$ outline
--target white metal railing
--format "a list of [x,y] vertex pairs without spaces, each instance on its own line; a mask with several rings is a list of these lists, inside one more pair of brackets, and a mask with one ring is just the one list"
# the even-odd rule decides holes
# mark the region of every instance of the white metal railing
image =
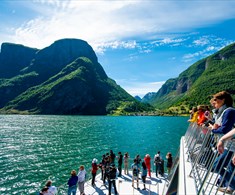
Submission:
[[[234,168],[232,173],[230,167],[233,166],[231,160],[234,153],[233,148],[235,148],[235,143],[232,141],[228,141],[227,147],[226,151],[222,154],[225,158],[217,163],[220,155],[219,154],[216,147],[218,139],[220,138],[220,136],[212,133],[207,127],[202,127],[195,124],[190,124],[188,129],[185,135],[185,147],[187,151],[186,153],[188,156],[187,161],[191,163],[192,168],[190,172],[189,176],[194,178],[195,181],[196,191],[198,195],[205,194],[215,194],[219,193],[218,189],[220,188],[226,179],[228,187],[234,179]],[[217,182],[219,178],[221,178],[219,182]]]

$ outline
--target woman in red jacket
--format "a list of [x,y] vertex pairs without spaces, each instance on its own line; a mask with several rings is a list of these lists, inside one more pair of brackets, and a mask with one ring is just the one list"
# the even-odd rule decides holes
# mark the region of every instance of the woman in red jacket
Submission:
[[144,159],[148,172],[149,177],[151,178],[151,158],[149,154],[146,154],[145,158]]

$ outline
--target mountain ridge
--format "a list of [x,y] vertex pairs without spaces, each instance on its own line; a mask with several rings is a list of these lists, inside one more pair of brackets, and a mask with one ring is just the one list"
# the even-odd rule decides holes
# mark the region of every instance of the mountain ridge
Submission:
[[234,98],[235,92],[235,42],[225,47],[219,51],[205,58],[200,60],[193,64],[184,71],[180,73],[177,78],[168,79],[157,92],[153,92],[145,95],[142,100],[142,102],[149,103],[159,109],[168,109],[171,107],[173,107],[185,105],[186,112],[193,106],[200,104],[209,104],[209,100],[211,95],[223,90],[228,91]]
[[[32,59],[17,69],[18,74],[11,77],[7,76],[0,77],[0,92],[2,97],[0,101],[0,113],[7,113],[42,114],[71,114],[94,115],[103,115],[117,113],[124,114],[130,111],[137,112],[153,108],[150,106],[137,102],[134,98],[107,76],[103,68],[99,62],[95,53],[90,45],[85,41],[77,39],[63,39],[56,41],[49,46],[40,50],[34,49],[35,53]],[[15,67],[15,62],[0,64],[0,70],[6,68],[3,66],[10,66]],[[23,55],[22,60],[29,57]],[[18,45],[24,50],[24,46]],[[12,55],[14,55],[14,49],[12,49]],[[124,109],[119,110],[124,105]],[[4,52],[0,56],[4,56]],[[30,48],[25,48],[30,50]]]

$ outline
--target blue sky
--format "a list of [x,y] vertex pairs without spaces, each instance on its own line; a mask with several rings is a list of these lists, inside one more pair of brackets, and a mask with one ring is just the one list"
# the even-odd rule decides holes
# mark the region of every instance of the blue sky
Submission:
[[158,90],[167,79],[176,77],[191,65],[200,59],[214,53],[229,44],[235,42],[235,1],[233,0],[163,0],[147,0],[135,1],[121,0],[103,1],[95,0],[91,1],[87,0],[66,1],[52,0],[0,0],[0,44],[4,42],[10,42],[40,49],[48,46],[58,39],[67,38],[76,38],[85,40],[92,46],[96,53],[99,61],[109,77],[113,79],[122,87],[133,96],[138,95],[142,97],[149,92],[157,92]]

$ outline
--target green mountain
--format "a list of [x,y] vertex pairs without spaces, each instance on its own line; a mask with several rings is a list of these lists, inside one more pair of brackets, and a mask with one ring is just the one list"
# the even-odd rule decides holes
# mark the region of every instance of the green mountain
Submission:
[[[115,83],[112,79],[108,78],[102,67],[98,62],[96,55],[91,46],[84,41],[76,39],[63,39],[55,42],[47,48],[40,50],[28,48],[21,45],[17,45],[5,43],[1,46],[6,48],[11,47],[10,54],[8,49],[1,49],[0,58],[0,72],[2,72],[0,80],[0,113],[47,114],[73,114],[94,115],[117,114],[125,114],[135,112],[139,112],[151,110],[152,106],[141,103],[137,101],[123,89]],[[22,63],[17,62],[13,60],[8,60],[9,64],[3,60],[12,56],[18,56]],[[21,56],[15,54],[16,47]],[[14,73],[8,73],[10,69]],[[30,60],[28,55],[31,51]]]
[[235,43],[226,47],[212,55],[193,64],[186,70],[181,73],[178,77],[167,80],[159,90],[159,91],[155,93],[151,93],[147,94],[143,97],[142,102],[147,102],[159,109],[167,109],[171,108],[178,107],[178,111],[185,112],[187,113],[189,109],[193,106],[201,104],[208,104],[212,94],[225,90],[232,94],[233,97],[235,97]]

